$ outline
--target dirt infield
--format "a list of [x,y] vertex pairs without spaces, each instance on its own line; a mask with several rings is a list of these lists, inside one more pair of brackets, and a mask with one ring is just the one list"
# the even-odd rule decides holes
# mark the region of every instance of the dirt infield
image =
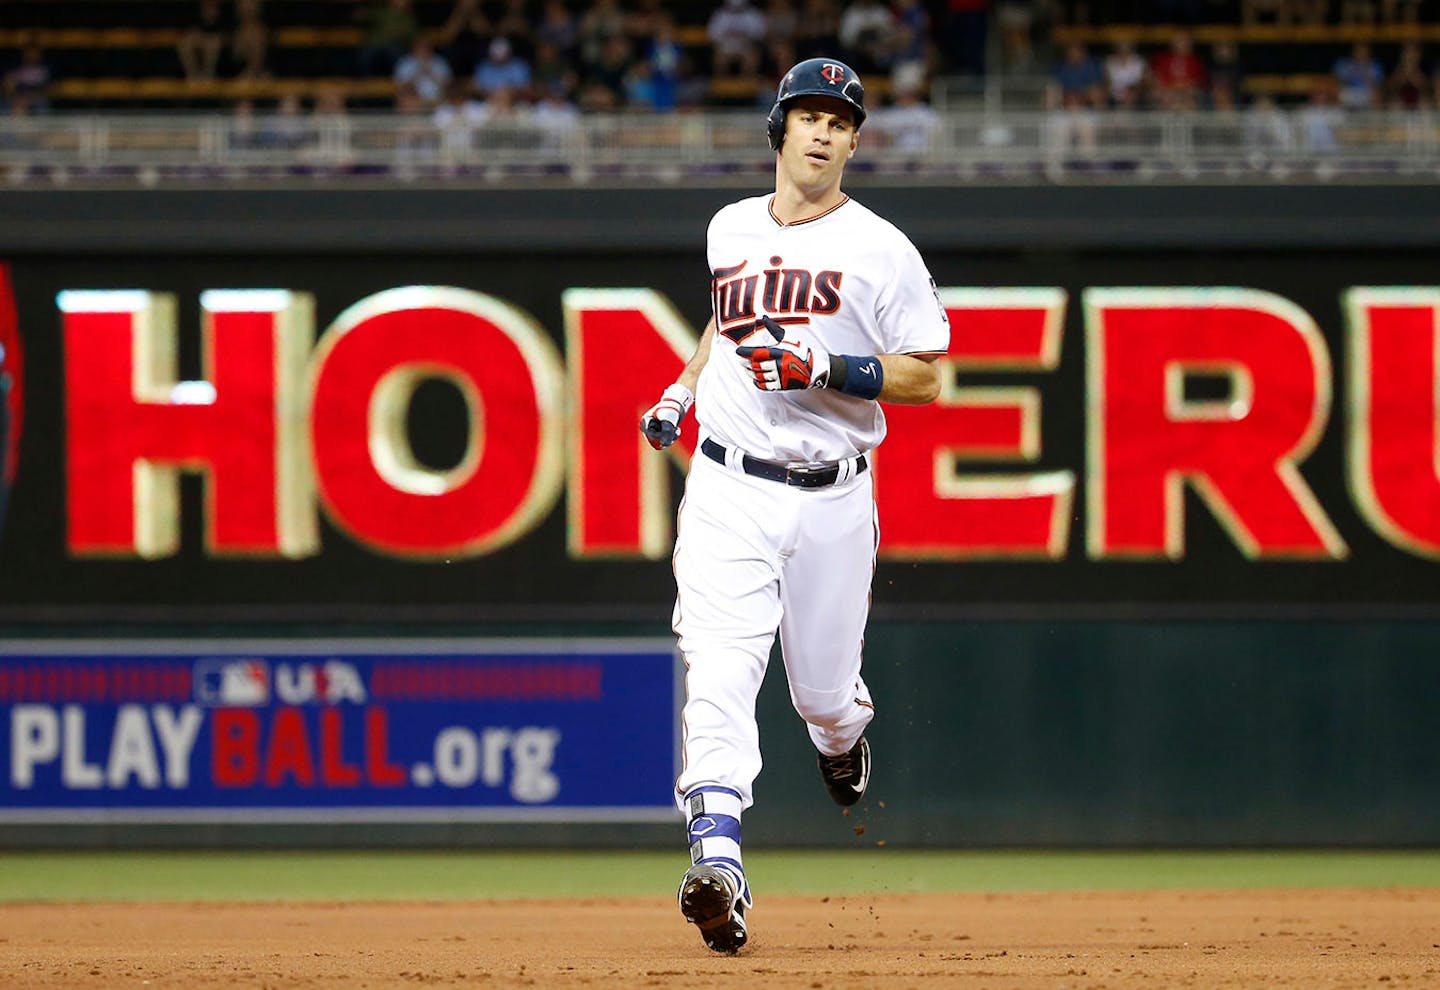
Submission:
[[1403,889],[772,897],[761,900],[753,915],[753,943],[735,958],[710,954],[666,898],[616,900],[362,903],[174,904],[138,903],[8,904],[0,908],[0,985],[9,988],[102,987],[371,987],[432,986],[633,988],[684,990],[730,986],[843,990],[959,987],[995,990],[1287,986],[1301,988],[1440,987],[1440,889]]

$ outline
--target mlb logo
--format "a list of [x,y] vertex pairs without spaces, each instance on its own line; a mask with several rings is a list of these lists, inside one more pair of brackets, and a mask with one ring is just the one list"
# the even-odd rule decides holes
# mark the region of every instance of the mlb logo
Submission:
[[256,706],[268,704],[270,697],[270,680],[268,662],[257,659],[203,659],[197,661],[194,674],[195,696],[198,703],[217,706]]

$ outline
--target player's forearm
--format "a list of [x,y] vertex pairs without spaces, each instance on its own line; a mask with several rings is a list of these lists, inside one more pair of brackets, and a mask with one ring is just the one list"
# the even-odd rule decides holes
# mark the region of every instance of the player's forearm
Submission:
[[922,405],[932,403],[940,394],[940,372],[934,356],[919,357],[903,354],[878,355],[884,373],[883,386],[877,400],[895,404]]
[[708,322],[694,353],[677,379],[678,383],[683,385],[693,392],[697,386],[699,376],[709,358],[712,343],[715,333],[715,323],[713,317]]

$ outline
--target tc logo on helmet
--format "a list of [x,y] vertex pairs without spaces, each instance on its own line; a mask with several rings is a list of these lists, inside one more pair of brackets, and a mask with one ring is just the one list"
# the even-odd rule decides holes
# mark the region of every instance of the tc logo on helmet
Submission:
[[829,82],[833,84],[839,84],[845,77],[845,70],[842,66],[831,63],[825,63],[820,70],[821,76]]

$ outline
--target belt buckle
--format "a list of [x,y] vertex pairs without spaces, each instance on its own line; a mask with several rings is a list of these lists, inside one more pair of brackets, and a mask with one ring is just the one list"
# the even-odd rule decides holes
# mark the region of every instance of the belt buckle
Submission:
[[828,467],[806,468],[794,468],[786,467],[785,472],[785,481],[787,485],[804,488],[817,487],[816,479],[832,469]]

